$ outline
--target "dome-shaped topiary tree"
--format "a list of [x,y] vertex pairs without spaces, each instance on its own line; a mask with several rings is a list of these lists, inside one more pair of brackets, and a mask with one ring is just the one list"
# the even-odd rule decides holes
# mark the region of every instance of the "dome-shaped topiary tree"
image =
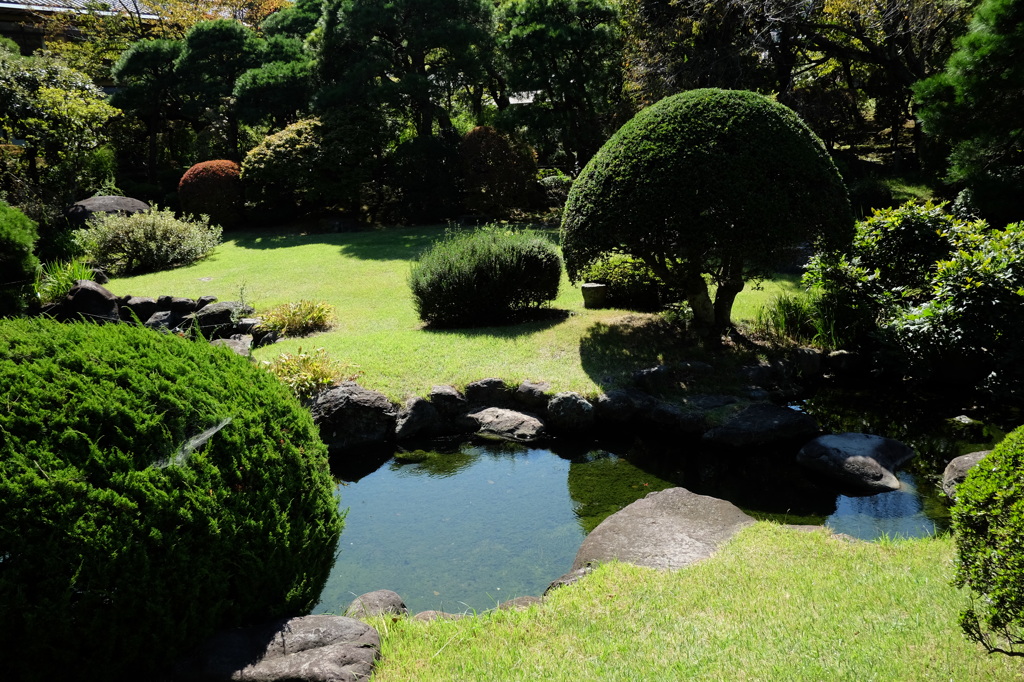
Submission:
[[184,173],[178,184],[178,197],[183,211],[188,214],[209,216],[211,222],[227,229],[234,227],[241,221],[243,206],[243,188],[240,176],[240,166],[236,162],[228,160],[212,160],[195,164]]
[[[852,236],[854,222],[843,181],[820,141],[790,109],[753,92],[702,89],[671,96],[640,112],[607,142],[575,181],[567,202],[562,225],[562,245],[570,278],[574,281],[588,264],[613,251],[639,257],[692,305],[695,331],[711,341],[730,324],[732,302],[747,280],[768,277],[791,256],[792,248],[806,242],[843,242]],[[706,275],[717,289],[712,303]]]
[[61,324],[41,319],[0,320],[0,544],[0,652],[6,679],[157,679],[154,671],[166,671],[170,661],[214,630],[310,612],[331,570],[342,525],[324,447],[309,414],[274,376],[227,350],[130,325]]
[[33,252],[38,236],[36,223],[19,210],[0,200],[0,317],[18,314],[25,309],[29,291],[39,263]]

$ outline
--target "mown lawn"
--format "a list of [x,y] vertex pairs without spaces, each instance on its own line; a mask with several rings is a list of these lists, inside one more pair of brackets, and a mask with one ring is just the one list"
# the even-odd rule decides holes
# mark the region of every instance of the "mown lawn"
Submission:
[[[107,287],[119,295],[159,296],[165,294],[193,297],[211,294],[222,300],[244,300],[261,311],[281,303],[306,299],[325,300],[338,308],[338,322],[332,331],[305,338],[288,339],[254,353],[263,360],[279,353],[324,347],[334,359],[356,365],[360,383],[399,401],[410,395],[425,395],[434,384],[461,385],[493,375],[511,382],[547,380],[557,389],[593,395],[621,383],[633,370],[684,357],[691,349],[674,348],[657,329],[637,332],[635,323],[645,317],[619,310],[586,310],[579,289],[564,279],[550,319],[502,327],[428,331],[417,318],[406,281],[414,258],[444,233],[444,227],[418,227],[338,234],[235,232],[210,257],[192,266],[152,274],[113,280]],[[766,283],[762,289],[748,288],[737,301],[735,320],[752,319],[760,303],[779,290],[795,290],[794,277]],[[623,324],[621,319],[629,314],[633,324]]]

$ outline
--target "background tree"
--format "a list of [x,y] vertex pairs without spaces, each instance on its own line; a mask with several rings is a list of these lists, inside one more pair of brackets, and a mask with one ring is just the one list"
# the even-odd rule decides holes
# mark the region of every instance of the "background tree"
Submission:
[[970,32],[959,41],[943,72],[919,84],[916,90],[921,106],[919,114],[928,133],[952,145],[947,178],[952,182],[972,189],[976,204],[993,224],[1001,225],[1024,217],[1019,198],[1024,192],[1024,128],[1020,111],[1024,103],[1024,67],[1020,59],[1020,51],[1024,43],[1024,3],[1020,0],[985,0],[978,8],[971,24]]
[[[747,280],[768,277],[790,258],[792,248],[809,240],[823,245],[840,243],[852,237],[853,219],[843,181],[820,141],[790,109],[752,92],[703,89],[672,96],[640,112],[611,138],[577,178],[566,205],[562,227],[562,245],[569,273],[574,282],[583,268],[609,253],[620,252],[639,258],[691,304],[696,334],[712,342],[730,325],[732,302]],[[717,289],[713,303],[706,276]]]
[[607,137],[609,126],[614,124],[621,83],[622,44],[616,6],[604,0],[514,0],[501,4],[498,13],[497,45],[502,54],[509,90],[519,93],[530,93],[533,101],[516,107],[524,111],[517,119],[527,123],[534,136],[545,131],[555,133],[566,157],[564,165],[574,172],[588,162]]

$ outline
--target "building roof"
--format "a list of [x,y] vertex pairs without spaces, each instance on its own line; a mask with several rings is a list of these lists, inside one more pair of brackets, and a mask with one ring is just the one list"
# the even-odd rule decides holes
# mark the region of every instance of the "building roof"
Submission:
[[157,12],[145,3],[138,0],[102,0],[98,2],[94,0],[0,0],[0,10],[19,10],[27,12],[41,12],[45,13],[62,12],[85,12],[91,7],[95,7],[99,4],[107,5],[110,13],[128,12],[132,14],[156,18]]

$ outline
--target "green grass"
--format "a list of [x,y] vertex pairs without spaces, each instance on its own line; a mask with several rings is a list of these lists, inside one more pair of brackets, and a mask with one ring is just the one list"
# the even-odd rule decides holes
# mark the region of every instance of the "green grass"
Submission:
[[[302,300],[323,300],[337,308],[337,320],[331,331],[305,338],[288,339],[254,352],[258,359],[322,347],[338,362],[349,363],[361,371],[360,384],[399,400],[411,395],[426,395],[434,384],[462,385],[492,375],[511,382],[548,380],[555,388],[593,395],[623,382],[633,370],[682,358],[683,351],[663,343],[665,330],[638,325],[652,317],[615,310],[584,310],[581,292],[563,277],[559,298],[550,306],[569,315],[510,326],[436,331],[424,329],[414,310],[407,282],[412,260],[445,232],[443,227],[418,227],[343,234],[280,234],[261,232],[233,232],[208,258],[193,265],[169,271],[112,280],[107,287],[117,295],[157,296],[167,294],[192,297],[215,295],[221,300],[244,300],[262,312],[280,304]],[[756,290],[748,287],[737,300],[734,320],[752,319],[764,299],[778,290],[795,287],[792,280],[779,280]]]
[[489,612],[474,618],[426,623],[380,617],[371,621],[383,636],[383,653],[374,682],[405,680],[809,680],[1024,680],[1024,667],[1017,658],[987,655],[960,634],[956,621],[964,598],[950,583],[953,546],[949,538],[875,543],[848,543],[823,531],[805,532],[760,522],[744,531],[712,558],[682,571],[665,573],[623,564],[606,564],[580,583],[555,591],[546,601],[523,612]]

